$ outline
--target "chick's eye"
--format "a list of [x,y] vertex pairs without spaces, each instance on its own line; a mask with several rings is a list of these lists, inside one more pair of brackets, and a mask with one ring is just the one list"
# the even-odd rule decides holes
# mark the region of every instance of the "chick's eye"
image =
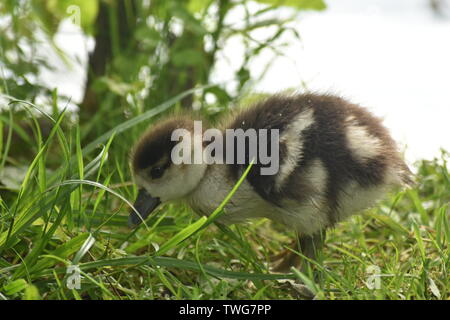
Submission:
[[152,178],[152,179],[156,179],[160,178],[163,174],[163,171],[161,167],[155,167],[151,169],[150,174]]

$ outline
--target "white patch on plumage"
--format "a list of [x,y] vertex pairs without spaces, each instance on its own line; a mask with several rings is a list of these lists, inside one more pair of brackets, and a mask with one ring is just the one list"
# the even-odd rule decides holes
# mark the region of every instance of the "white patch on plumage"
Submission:
[[303,153],[303,145],[302,132],[313,124],[315,120],[313,115],[314,111],[313,109],[307,109],[299,114],[293,121],[281,134],[280,141],[280,145],[284,144],[286,147],[286,157],[280,160],[281,163],[279,171],[276,177],[275,186],[276,190],[280,190],[283,186],[284,183],[289,176],[295,169]]
[[405,186],[406,184],[403,180],[402,176],[407,174],[403,168],[397,168],[397,166],[391,165],[386,168],[386,169],[384,177],[384,183],[385,183],[390,186],[395,186],[399,187],[401,186]]
[[370,187],[361,187],[356,181],[352,181],[345,186],[339,194],[338,196],[339,210],[338,208],[339,220],[344,219],[354,214],[358,213],[375,205],[379,200],[383,198],[388,190],[388,185],[385,184],[377,185]]
[[[172,164],[170,167],[166,169],[162,177],[155,179],[150,179],[148,174],[149,170],[136,174],[135,180],[138,185],[144,187],[151,196],[160,198],[161,202],[169,201],[179,199],[185,197],[195,189],[203,177],[207,168],[207,163],[191,164]],[[193,135],[193,139],[191,142],[191,159],[194,160],[194,156],[196,153],[202,155],[202,135]],[[162,162],[167,161],[163,159]]]
[[382,144],[379,138],[372,135],[368,132],[367,128],[359,125],[354,121],[354,117],[350,117],[347,119],[346,136],[348,146],[351,151],[353,156],[358,160],[362,162],[372,159],[380,154],[382,150]]
[[272,218],[283,220],[282,221],[285,225],[294,227],[298,232],[304,235],[311,235],[321,230],[330,224],[327,213],[326,198],[325,191],[326,193],[328,178],[328,173],[323,163],[320,159],[314,159],[311,162],[302,174],[301,178],[312,190],[311,196],[303,203],[293,200],[287,200],[283,201],[283,210],[278,209],[282,212],[276,212],[277,216]]
[[[230,177],[227,166],[222,164],[215,164],[209,166],[205,175],[198,185],[194,192],[190,194],[187,200],[191,207],[200,215],[209,215],[218,207],[235,185],[236,181]],[[250,218],[267,217],[269,212],[273,210],[273,205],[261,198],[253,189],[246,179],[245,179],[236,192],[226,205],[224,209],[225,213],[220,217],[218,221],[225,224],[230,224],[243,222]]]
[[303,173],[302,178],[309,182],[309,185],[313,187],[317,193],[322,193],[326,191],[328,178],[328,173],[326,168],[321,160],[317,158],[311,161],[311,162]]
[[338,199],[339,207],[338,211],[340,220],[367,209],[376,205],[378,201],[382,200],[393,187],[400,187],[405,185],[401,175],[404,174],[404,170],[397,167],[396,164],[392,163],[385,168],[384,176],[381,183],[368,187],[362,187],[357,181],[352,181],[346,185],[338,195]]
[[169,168],[165,170],[164,175],[158,179],[151,179],[145,176],[137,174],[135,178],[137,185],[138,185],[146,189],[151,196],[160,198],[161,202],[169,201],[179,199],[185,197],[195,189],[205,173],[207,166],[206,164],[186,164],[178,165],[172,164]]
[[283,203],[283,208],[277,208],[277,212],[268,217],[273,220],[282,222],[286,226],[293,228],[300,234],[305,235],[312,235],[329,226],[329,220],[323,205],[318,206],[317,204],[320,203],[317,199],[313,199],[314,203],[310,203],[300,204],[293,200],[288,200]]

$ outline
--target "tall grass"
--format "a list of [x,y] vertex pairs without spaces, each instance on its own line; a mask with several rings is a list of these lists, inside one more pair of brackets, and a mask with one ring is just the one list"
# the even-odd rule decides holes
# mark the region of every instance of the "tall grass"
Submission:
[[[33,135],[27,137],[30,159],[22,177],[17,177],[19,187],[4,186],[0,193],[0,299],[296,299],[300,297],[293,280],[301,280],[320,299],[448,299],[450,295],[449,271],[450,259],[449,249],[450,235],[448,204],[450,197],[450,181],[447,168],[448,154],[443,151],[441,159],[417,163],[417,187],[394,195],[362,216],[354,217],[330,231],[325,248],[315,265],[316,278],[310,273],[273,274],[269,272],[268,257],[280,250],[295,235],[266,220],[257,220],[250,224],[228,227],[213,223],[222,212],[220,206],[209,218],[194,216],[190,209],[180,205],[166,205],[135,231],[127,228],[127,216],[137,191],[130,181],[127,150],[145,125],[193,91],[190,90],[145,113],[138,114],[89,142],[83,142],[83,128],[68,121],[68,111],[51,115],[43,114],[52,122],[50,134],[43,136],[36,115],[38,107],[23,101],[10,101],[29,111],[28,121],[33,125]],[[11,107],[9,116],[1,116],[0,171],[7,172],[20,163],[10,152],[13,132],[21,130],[15,125],[15,116]],[[70,276],[68,268],[75,265],[81,269],[81,289],[69,289],[67,282]],[[372,269],[381,272],[379,289],[370,288]],[[96,119],[98,126],[108,126]]]

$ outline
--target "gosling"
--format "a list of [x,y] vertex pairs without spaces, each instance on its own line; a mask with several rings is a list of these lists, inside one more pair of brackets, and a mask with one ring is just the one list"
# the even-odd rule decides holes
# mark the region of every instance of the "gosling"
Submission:
[[[217,127],[222,133],[227,129],[278,130],[278,170],[275,174],[263,175],[261,169],[266,166],[249,156],[249,145],[245,145],[245,161],[229,163],[224,160],[231,150],[225,149],[214,156],[223,158],[222,163],[173,163],[172,151],[178,142],[173,140],[172,133],[177,129],[184,129],[186,133],[194,134],[194,118],[190,116],[175,116],[150,127],[133,148],[131,155],[131,163],[134,180],[139,190],[135,205],[136,212],[130,214],[129,224],[135,227],[162,203],[183,199],[198,215],[209,215],[219,206],[245,171],[253,159],[254,163],[241,185],[225,207],[218,221],[225,224],[240,223],[252,218],[268,218],[296,231],[298,239],[295,239],[293,249],[274,257],[274,271],[284,272],[300,265],[301,260],[296,251],[311,259],[316,257],[317,250],[322,247],[326,230],[346,218],[372,206],[392,188],[410,185],[412,181],[410,171],[397,149],[396,144],[380,120],[362,107],[332,95],[304,94],[274,95],[250,107],[235,111]],[[195,134],[191,144],[193,153],[199,148],[203,149],[212,143]],[[271,149],[269,138],[264,149]]]

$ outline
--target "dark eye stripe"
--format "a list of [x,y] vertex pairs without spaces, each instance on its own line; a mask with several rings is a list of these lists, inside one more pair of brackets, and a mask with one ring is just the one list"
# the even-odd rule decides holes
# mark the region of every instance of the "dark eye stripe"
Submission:
[[163,164],[165,165],[153,167],[150,171],[150,175],[152,179],[157,179],[162,177],[165,171],[171,164],[170,160]]
[[151,169],[150,174],[152,178],[153,179],[157,179],[161,177],[162,177],[162,176],[164,172],[163,168],[159,167],[155,167]]

